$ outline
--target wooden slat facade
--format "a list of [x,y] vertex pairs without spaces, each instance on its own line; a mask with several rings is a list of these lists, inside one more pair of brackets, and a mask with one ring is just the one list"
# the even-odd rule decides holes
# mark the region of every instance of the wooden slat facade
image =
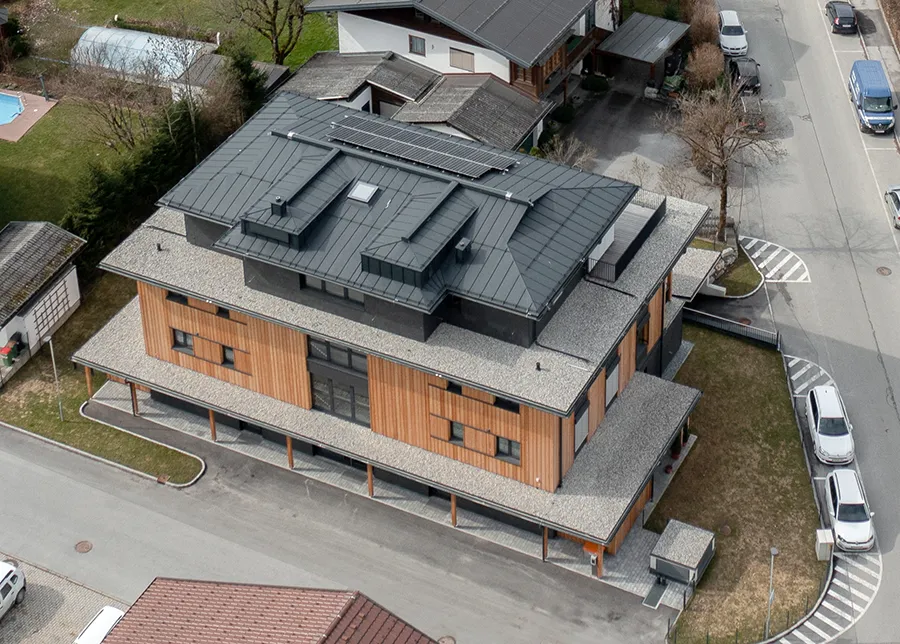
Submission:
[[661,339],[663,326],[664,307],[664,287],[660,286],[649,302],[648,307],[650,316],[649,325],[649,334],[648,351],[652,350],[656,343]]
[[621,342],[618,349],[619,361],[619,386],[618,393],[621,394],[624,390],[634,373],[636,368],[636,323],[629,330]]
[[605,389],[606,385],[606,370],[602,369],[588,391],[589,413],[589,424],[588,441],[592,438],[598,427],[605,417],[606,395]]
[[[381,434],[548,491],[555,491],[560,479],[560,417],[522,405],[518,414],[500,408],[478,399],[446,391],[447,380],[369,355],[368,366],[372,430]],[[520,464],[516,464],[494,456],[497,436],[519,441],[521,448]],[[466,425],[464,446],[440,438],[449,435],[450,420]]]
[[561,445],[562,455],[562,469],[561,476],[564,477],[574,462],[575,458],[575,419],[574,414],[562,420],[562,441]]
[[630,530],[641,517],[641,512],[646,504],[650,499],[652,495],[652,480],[650,480],[640,494],[614,537],[605,550],[614,556]]
[[[233,312],[226,318],[215,314],[215,306],[189,297],[187,305],[168,300],[166,290],[139,281],[138,286],[145,343],[148,355],[307,409],[311,408],[311,393],[306,361],[307,344],[305,335],[294,330]],[[194,335],[194,355],[173,349],[173,329]],[[222,366],[223,346],[233,347],[235,356],[234,368]]]

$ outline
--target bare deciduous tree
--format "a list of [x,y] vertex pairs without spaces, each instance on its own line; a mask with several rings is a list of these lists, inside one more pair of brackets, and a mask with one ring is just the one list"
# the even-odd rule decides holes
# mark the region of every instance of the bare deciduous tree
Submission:
[[282,64],[299,42],[305,18],[305,7],[304,0],[220,0],[220,13],[231,22],[238,22],[263,36],[271,45],[274,64]]
[[696,198],[703,185],[701,181],[691,175],[692,170],[687,159],[677,158],[667,163],[660,168],[657,177],[657,190],[664,194],[681,199],[692,200]]
[[679,138],[689,146],[695,165],[702,171],[708,171],[719,194],[719,217],[717,237],[724,241],[728,202],[729,170],[735,162],[751,164],[755,161],[773,162],[783,155],[783,150],[777,141],[762,136],[744,123],[740,98],[736,89],[720,87],[707,92],[686,95],[678,100],[678,112],[672,111],[663,116],[664,126],[667,132]]
[[705,42],[695,47],[688,56],[687,71],[689,84],[692,89],[708,89],[714,86],[718,78],[722,75],[724,67],[724,58],[721,48],[716,44]]
[[592,170],[597,152],[592,148],[573,136],[562,138],[558,135],[554,135],[544,147],[542,151],[546,159],[581,169]]

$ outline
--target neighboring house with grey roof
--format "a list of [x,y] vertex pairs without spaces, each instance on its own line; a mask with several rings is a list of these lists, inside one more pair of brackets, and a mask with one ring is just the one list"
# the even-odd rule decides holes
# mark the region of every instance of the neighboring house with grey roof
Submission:
[[[171,85],[174,100],[178,100],[191,89],[201,93],[208,89],[225,69],[229,60],[227,56],[211,53],[205,53],[196,58],[180,77],[174,80]],[[267,94],[271,93],[289,77],[290,73],[289,67],[283,65],[254,61],[252,66],[264,75],[264,87]]]
[[569,74],[581,72],[583,61],[601,40],[601,25],[607,24],[610,11],[604,3],[591,0],[309,0],[307,12],[337,12],[340,49],[341,53],[381,51],[393,51],[442,73],[462,73],[467,72],[491,74],[538,98],[545,98],[567,81]]
[[618,180],[296,94],[289,88],[282,91],[160,200],[161,209],[102,262],[101,268],[136,280],[138,296],[72,357],[79,364],[150,392],[156,409],[177,407],[215,426],[225,424],[282,444],[292,468],[294,450],[366,468],[370,494],[377,494],[379,478],[449,501],[453,523],[457,503],[553,538],[561,533],[590,543],[595,553],[615,555],[645,504],[659,496],[653,484],[672,445],[685,439],[684,428],[701,392],[658,378],[681,346],[681,307],[672,298],[672,270],[709,211],[707,207],[647,192]]
[[85,244],[83,240],[49,222],[10,222],[0,230],[0,339],[0,388],[43,344],[45,339],[54,333],[68,318],[80,304],[80,293],[76,269],[73,260]]

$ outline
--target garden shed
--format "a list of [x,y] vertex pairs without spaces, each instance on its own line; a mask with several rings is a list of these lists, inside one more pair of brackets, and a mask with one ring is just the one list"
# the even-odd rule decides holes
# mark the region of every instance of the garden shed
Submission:
[[715,552],[715,535],[710,531],[673,519],[668,524],[651,552],[650,559],[650,570],[659,577],[664,577],[695,586],[703,575]]
[[133,30],[93,26],[87,29],[79,39],[71,53],[72,64],[97,67],[124,74],[136,81],[167,85],[182,76],[198,57],[216,49],[214,44]]

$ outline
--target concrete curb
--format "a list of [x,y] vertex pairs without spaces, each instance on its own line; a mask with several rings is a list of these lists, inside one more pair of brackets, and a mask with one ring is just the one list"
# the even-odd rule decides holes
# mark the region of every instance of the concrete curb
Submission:
[[46,573],[62,579],[73,584],[121,604],[126,607],[132,604],[120,598],[116,597],[87,585],[71,578],[56,571],[49,569],[44,566],[35,563],[29,560],[7,552],[0,552],[0,556],[19,562],[40,570]]
[[[193,485],[205,474],[207,467],[206,462],[200,457],[186,451],[146,437],[123,428],[92,417],[84,413],[84,409],[91,400],[85,400],[79,408],[79,414],[90,421],[99,423],[135,437],[185,455],[195,459],[200,462],[201,466],[200,472],[192,480],[185,483],[172,483],[167,481],[163,484],[177,489],[187,488]],[[65,446],[73,451],[89,456],[95,459],[115,466],[148,479],[159,482],[157,477],[102,458],[88,454],[86,452]]]
[[760,277],[760,282],[751,292],[741,295],[729,295],[719,296],[723,299],[734,300],[746,299],[754,295],[763,287],[766,282],[765,277],[747,252],[740,246],[740,242],[738,242],[739,252],[744,253],[750,263],[754,268],[754,269]]

